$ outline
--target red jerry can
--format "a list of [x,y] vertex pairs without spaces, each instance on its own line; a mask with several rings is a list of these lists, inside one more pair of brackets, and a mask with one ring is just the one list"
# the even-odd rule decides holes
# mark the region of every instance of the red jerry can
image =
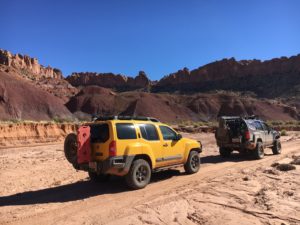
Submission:
[[91,153],[90,136],[90,127],[88,126],[80,126],[77,132],[77,141],[78,145],[77,154],[77,160],[79,164],[86,163],[90,162],[91,157]]

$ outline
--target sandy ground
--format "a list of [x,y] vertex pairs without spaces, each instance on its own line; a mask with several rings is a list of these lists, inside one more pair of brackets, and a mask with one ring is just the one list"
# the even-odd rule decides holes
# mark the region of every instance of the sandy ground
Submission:
[[274,162],[289,163],[294,155],[300,155],[300,135],[296,133],[290,133],[288,137],[283,137],[283,154],[274,156],[269,148],[265,150],[267,154],[264,159],[257,161],[234,154],[231,158],[224,160],[219,157],[213,134],[184,134],[184,136],[193,137],[202,141],[204,146],[204,151],[201,156],[202,166],[199,172],[193,175],[185,175],[182,169],[163,172],[153,174],[151,183],[144,189],[136,191],[128,190],[122,178],[114,178],[109,182],[101,184],[94,184],[90,182],[85,172],[76,172],[63,157],[63,144],[3,149],[0,150],[0,224],[135,224],[234,224],[280,224],[300,224],[300,166],[296,164],[296,170],[282,172],[271,166]]

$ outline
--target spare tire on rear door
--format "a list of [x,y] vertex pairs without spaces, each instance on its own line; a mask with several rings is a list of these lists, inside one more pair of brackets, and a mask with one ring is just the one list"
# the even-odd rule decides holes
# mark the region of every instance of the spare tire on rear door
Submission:
[[77,135],[75,133],[71,133],[70,135],[69,133],[65,139],[64,146],[64,153],[67,160],[72,164],[75,169],[77,169],[79,165],[78,166],[77,157]]

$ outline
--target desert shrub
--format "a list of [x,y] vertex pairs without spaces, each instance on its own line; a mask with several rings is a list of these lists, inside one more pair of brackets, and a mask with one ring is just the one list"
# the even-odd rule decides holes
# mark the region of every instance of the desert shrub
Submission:
[[295,170],[296,168],[294,165],[290,164],[282,163],[284,164],[278,164],[280,165],[276,166],[276,170],[277,169],[281,171],[286,171]]
[[4,120],[0,121],[1,124],[17,124],[22,123],[22,120],[20,119],[11,119],[7,120]]
[[286,125],[296,125],[296,121],[288,121],[287,120]]
[[272,164],[271,167],[276,167],[280,164],[277,162],[276,162]]
[[287,132],[284,128],[283,130],[281,130],[280,134],[281,132],[281,136],[287,136]]
[[284,124],[284,122],[282,121],[268,121],[267,123],[273,126],[279,126]]
[[54,117],[53,120],[54,123],[68,123],[73,122],[75,121],[70,118],[64,118]]
[[300,165],[300,156],[293,156],[293,161],[291,161],[291,164],[298,165]]

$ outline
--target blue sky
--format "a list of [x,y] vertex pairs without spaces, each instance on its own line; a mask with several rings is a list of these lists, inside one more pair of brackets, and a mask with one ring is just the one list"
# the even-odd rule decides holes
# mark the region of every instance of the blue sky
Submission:
[[0,0],[1,10],[1,21],[0,48],[36,57],[42,64],[60,68],[65,76],[73,72],[111,72],[134,76],[142,69],[154,80],[184,67],[193,69],[213,61],[228,57],[234,57],[238,59],[268,59],[276,57],[300,54],[300,1],[280,0],[226,1],[176,0],[118,0],[96,1],[88,0],[84,1],[76,0]]

